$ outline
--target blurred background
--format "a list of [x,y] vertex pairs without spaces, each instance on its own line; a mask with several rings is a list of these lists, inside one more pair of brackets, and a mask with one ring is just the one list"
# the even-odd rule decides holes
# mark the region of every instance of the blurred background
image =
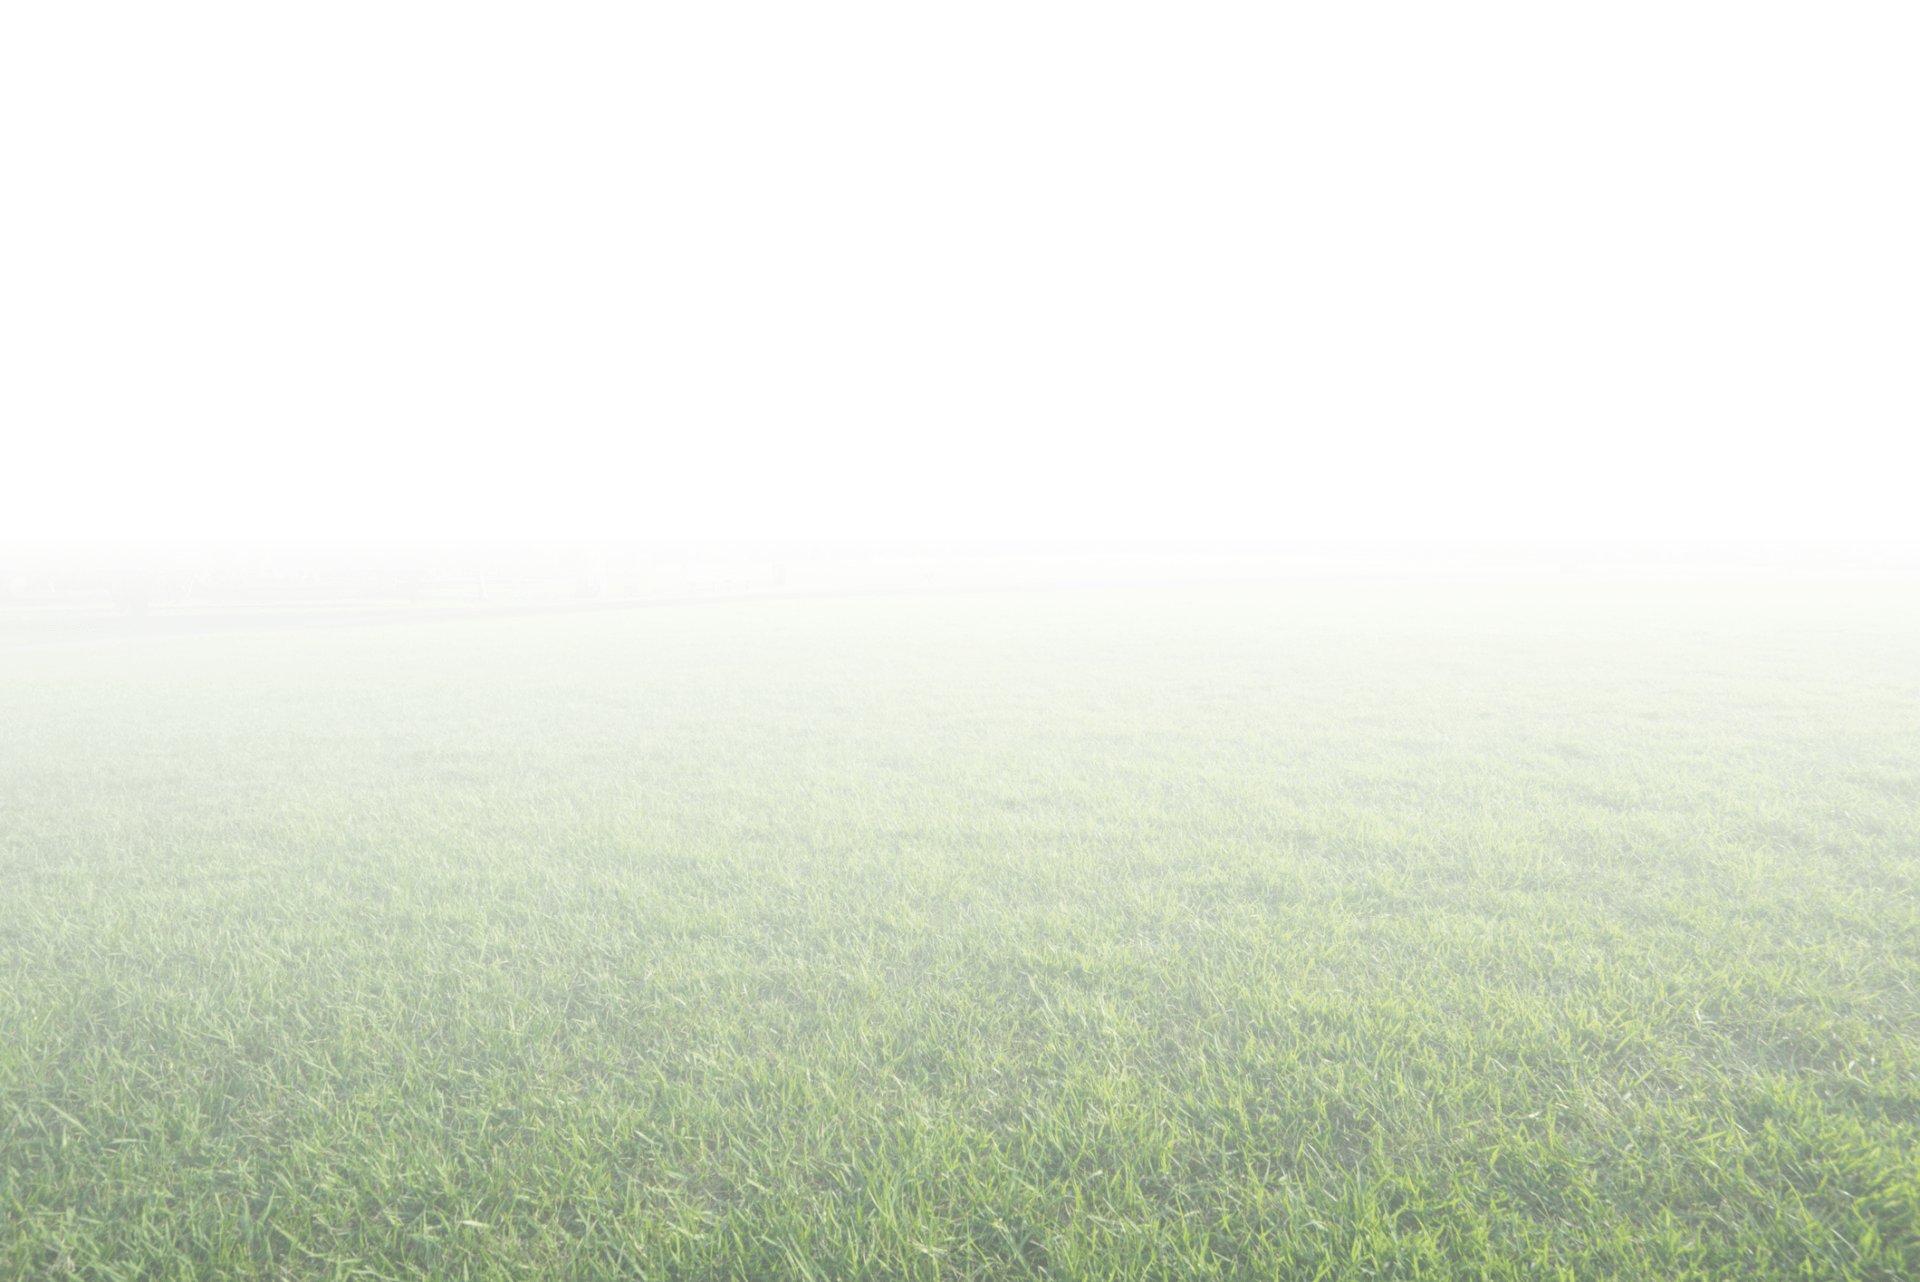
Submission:
[[550,555],[592,581],[596,557],[750,580],[795,557],[1065,550],[1594,554],[1914,555],[1920,548],[1918,392],[1920,90],[1913,11],[1893,5],[744,4],[87,4],[11,8],[0,42],[0,555],[8,591],[144,565],[334,565],[400,547],[465,583],[473,557]]

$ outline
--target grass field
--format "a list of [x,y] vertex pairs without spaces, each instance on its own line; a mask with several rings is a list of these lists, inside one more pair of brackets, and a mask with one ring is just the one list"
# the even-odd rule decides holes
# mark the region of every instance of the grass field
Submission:
[[1912,1278],[1920,1275],[1920,591],[1905,583],[1567,581],[1326,583],[715,602],[635,611],[198,637],[0,658],[0,1278]]

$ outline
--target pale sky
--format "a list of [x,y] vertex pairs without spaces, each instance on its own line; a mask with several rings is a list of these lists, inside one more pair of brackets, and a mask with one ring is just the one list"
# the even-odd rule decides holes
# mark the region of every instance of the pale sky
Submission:
[[1920,541],[1920,22],[1909,4],[774,4],[86,4],[9,5],[0,43],[0,538],[415,537],[535,534],[764,540]]

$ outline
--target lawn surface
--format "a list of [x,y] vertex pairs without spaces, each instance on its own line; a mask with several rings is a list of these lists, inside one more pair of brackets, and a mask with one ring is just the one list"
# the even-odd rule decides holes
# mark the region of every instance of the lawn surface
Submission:
[[662,609],[198,637],[0,656],[0,1278],[1480,1278],[1911,1278],[1920,1275],[1920,597],[1911,583],[1601,583],[1319,583],[715,602]]

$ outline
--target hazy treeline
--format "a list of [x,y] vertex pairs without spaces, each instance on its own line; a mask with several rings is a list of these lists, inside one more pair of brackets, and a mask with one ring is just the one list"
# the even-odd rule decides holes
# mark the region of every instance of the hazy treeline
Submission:
[[341,602],[446,603],[617,598],[713,588],[846,587],[1068,583],[1125,579],[1464,577],[1549,574],[1646,575],[1802,572],[1911,576],[1920,572],[1920,550],[1902,546],[1789,549],[1762,547],[1577,546],[1566,544],[1471,545],[1420,548],[1326,544],[1286,548],[1102,546],[1059,548],[1004,546],[680,543],[551,539],[332,545],[283,543],[120,546],[0,545],[0,608],[21,614],[144,615],[149,609]]

